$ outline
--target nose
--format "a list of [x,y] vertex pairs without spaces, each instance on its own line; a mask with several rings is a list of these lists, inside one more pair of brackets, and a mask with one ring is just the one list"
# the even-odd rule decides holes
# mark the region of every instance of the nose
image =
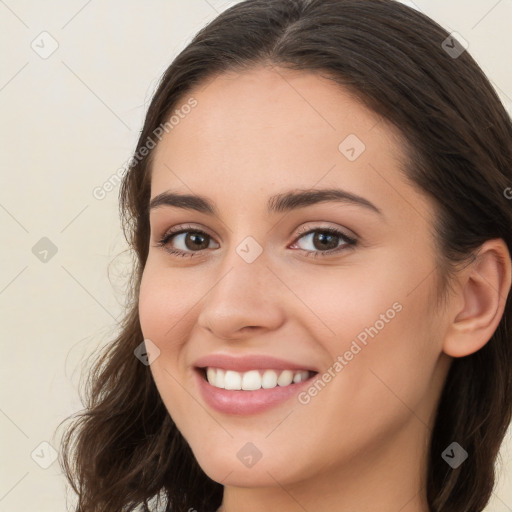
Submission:
[[277,329],[284,323],[285,315],[285,287],[267,265],[267,261],[262,254],[254,261],[248,264],[234,250],[232,255],[224,261],[221,265],[210,290],[204,298],[198,320],[198,325],[209,332],[213,337],[228,340],[236,340],[257,335],[258,331],[264,332]]

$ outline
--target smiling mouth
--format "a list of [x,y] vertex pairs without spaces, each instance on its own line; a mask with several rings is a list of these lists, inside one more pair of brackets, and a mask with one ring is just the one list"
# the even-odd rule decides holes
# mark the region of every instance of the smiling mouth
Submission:
[[250,391],[272,389],[279,387],[289,387],[313,378],[319,372],[308,370],[289,370],[257,369],[241,372],[213,367],[205,367],[201,368],[197,368],[203,378],[212,386],[220,389]]

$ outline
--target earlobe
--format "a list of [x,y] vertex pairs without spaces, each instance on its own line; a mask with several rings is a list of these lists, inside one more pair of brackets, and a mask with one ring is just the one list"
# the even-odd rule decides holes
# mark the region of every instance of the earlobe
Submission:
[[511,288],[511,259],[506,243],[501,239],[493,239],[485,242],[480,248],[474,261],[461,272],[459,281],[460,285],[457,301],[457,309],[451,324],[448,328],[443,345],[443,351],[448,355],[454,357],[463,357],[471,354],[482,348],[490,339],[496,330],[502,318],[507,298]]

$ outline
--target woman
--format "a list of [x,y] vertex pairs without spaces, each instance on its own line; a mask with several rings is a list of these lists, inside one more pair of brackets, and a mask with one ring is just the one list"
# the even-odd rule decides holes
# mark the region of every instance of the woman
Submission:
[[511,232],[512,130],[510,119],[487,79],[461,43],[424,15],[392,0],[248,0],[231,7],[199,32],[166,71],[152,101],[120,197],[127,238],[137,257],[132,286],[132,302],[120,333],[90,375],[90,401],[63,441],[63,466],[80,499],[76,511],[154,510],[239,512],[356,510],[417,512],[482,511],[494,486],[494,463],[511,418],[512,388]]

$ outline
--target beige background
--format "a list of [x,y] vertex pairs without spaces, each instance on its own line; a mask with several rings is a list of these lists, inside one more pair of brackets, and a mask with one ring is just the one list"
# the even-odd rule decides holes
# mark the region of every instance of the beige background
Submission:
[[[0,433],[2,456],[0,487],[0,511],[66,511],[66,487],[57,462],[52,463],[52,451],[44,441],[58,449],[58,438],[53,434],[59,422],[82,407],[77,392],[81,365],[86,355],[113,336],[123,300],[122,277],[129,269],[126,255],[112,260],[125,248],[117,212],[117,187],[100,200],[92,194],[124,165],[133,150],[148,102],[161,73],[201,26],[232,2],[217,0],[150,0],[70,1],[0,0],[0,65],[1,173],[0,202],[1,241],[0,304],[3,351],[0,399]],[[485,0],[471,1],[415,0],[414,5],[469,42],[469,50],[493,82],[510,112],[512,108],[512,30],[512,0]],[[512,439],[501,451],[505,463],[492,501],[486,512],[512,512]],[[59,47],[48,56],[53,44]]]

